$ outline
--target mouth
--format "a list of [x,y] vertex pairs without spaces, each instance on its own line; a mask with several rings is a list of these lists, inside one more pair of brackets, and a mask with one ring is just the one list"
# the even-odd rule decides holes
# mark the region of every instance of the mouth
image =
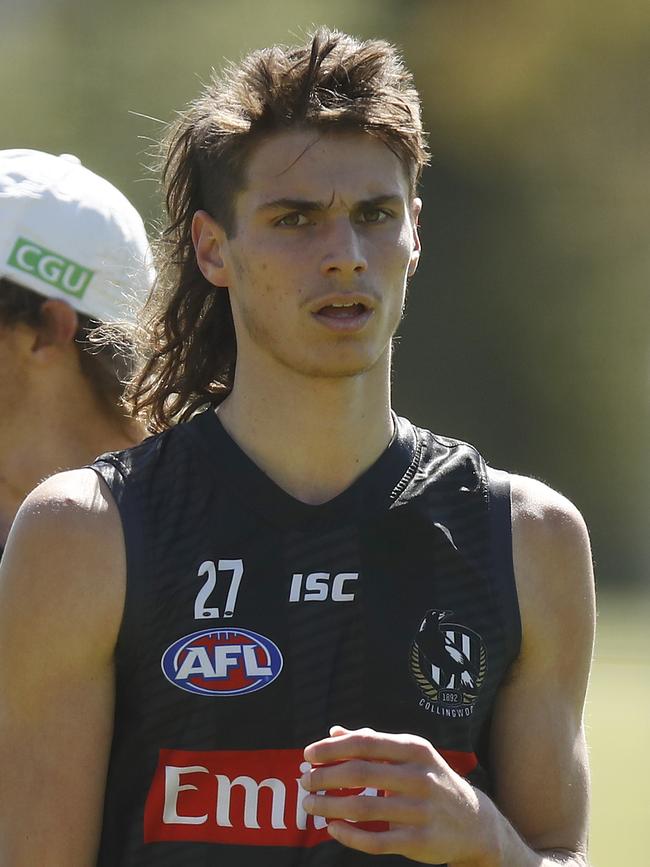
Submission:
[[357,331],[364,327],[373,314],[374,308],[369,299],[354,297],[347,298],[340,297],[325,299],[320,302],[316,308],[312,310],[312,316],[319,322],[332,330],[341,331]]
[[358,302],[356,303],[335,303],[326,305],[317,311],[317,315],[324,316],[330,318],[342,319],[353,318],[362,314],[369,309],[363,304]]

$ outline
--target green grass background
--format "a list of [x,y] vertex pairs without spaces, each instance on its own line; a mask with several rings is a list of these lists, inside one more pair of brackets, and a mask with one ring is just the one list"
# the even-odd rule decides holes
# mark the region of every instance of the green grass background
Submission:
[[600,599],[598,629],[594,663],[588,697],[586,719],[592,771],[592,814],[590,856],[593,867],[650,867],[650,594],[646,597],[620,598],[604,597]]

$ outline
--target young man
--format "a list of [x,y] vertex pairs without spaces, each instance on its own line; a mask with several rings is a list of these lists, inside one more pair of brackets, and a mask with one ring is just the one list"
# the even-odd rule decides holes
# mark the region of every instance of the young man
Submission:
[[0,362],[3,373],[0,388],[3,410],[0,420],[0,554],[20,503],[39,481],[55,472],[85,463],[111,448],[126,448],[142,440],[144,427],[129,417],[121,403],[124,376],[128,373],[127,358],[115,347],[93,348],[87,339],[93,326],[128,316],[128,299],[142,301],[152,282],[149,248],[142,219],[125,197],[109,183],[82,166],[76,157],[18,149],[0,151]]
[[593,632],[593,589],[586,529],[575,507],[540,483],[487,470],[475,448],[413,427],[390,412],[390,347],[420,252],[416,184],[426,157],[416,92],[393,47],[321,31],[304,47],[257,52],[212,85],[172,131],[165,173],[169,213],[168,266],[148,311],[149,357],[132,387],[132,404],[163,432],[140,446],[51,479],[29,496],[14,527],[0,578],[0,763],[0,854],[14,867],[165,865],[341,865],[423,863],[471,867],[585,866],[588,776],[582,714]]

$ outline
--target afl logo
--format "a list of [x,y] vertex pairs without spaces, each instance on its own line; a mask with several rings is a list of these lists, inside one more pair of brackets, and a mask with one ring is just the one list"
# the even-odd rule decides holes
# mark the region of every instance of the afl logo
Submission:
[[163,654],[161,665],[165,677],[174,685],[183,690],[200,695],[221,697],[247,694],[265,688],[278,677],[283,667],[283,659],[280,650],[270,639],[249,630],[217,628],[195,632],[176,641]]

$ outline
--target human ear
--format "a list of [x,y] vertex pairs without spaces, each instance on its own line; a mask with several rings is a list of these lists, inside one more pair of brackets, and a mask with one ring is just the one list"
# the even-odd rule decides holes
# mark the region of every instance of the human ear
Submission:
[[421,244],[419,234],[419,217],[422,207],[422,201],[418,198],[414,198],[411,207],[411,219],[413,240],[413,244],[408,269],[408,277],[413,277],[417,268],[421,251]]
[[40,324],[35,328],[34,335],[35,335],[31,350],[36,357],[48,360],[52,350],[60,349],[71,345],[79,327],[77,313],[67,302],[57,299],[48,299],[41,304],[40,311]]
[[199,210],[193,215],[192,226],[192,238],[198,267],[206,279],[216,287],[227,287],[229,282],[226,266],[223,255],[223,246],[226,240],[225,232],[217,222],[204,210]]

